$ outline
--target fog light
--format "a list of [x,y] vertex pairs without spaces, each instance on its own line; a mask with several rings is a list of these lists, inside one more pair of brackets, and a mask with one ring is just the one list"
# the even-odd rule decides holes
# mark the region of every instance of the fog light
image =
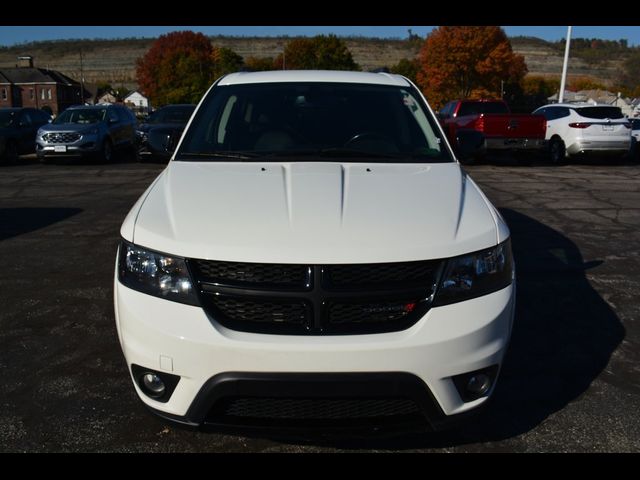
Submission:
[[470,394],[479,397],[487,393],[491,386],[491,380],[489,376],[483,373],[471,376],[468,382],[466,387]]
[[158,397],[162,396],[165,392],[165,385],[158,375],[151,373],[145,373],[142,380],[143,384],[149,395],[154,397]]
[[498,364],[492,366],[458,375],[451,377],[461,398],[465,402],[470,402],[488,395],[496,380],[498,371]]

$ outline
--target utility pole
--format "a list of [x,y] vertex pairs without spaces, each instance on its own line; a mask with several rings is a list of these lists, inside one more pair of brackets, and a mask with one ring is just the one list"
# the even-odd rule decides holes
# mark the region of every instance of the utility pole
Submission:
[[564,99],[564,92],[565,88],[567,71],[569,54],[572,26],[568,26],[567,36],[565,50],[563,68],[561,80],[560,90],[558,98],[558,103],[562,103]]
[[80,63],[81,83],[81,104],[84,105],[84,85],[83,64],[83,60],[82,49],[80,49]]

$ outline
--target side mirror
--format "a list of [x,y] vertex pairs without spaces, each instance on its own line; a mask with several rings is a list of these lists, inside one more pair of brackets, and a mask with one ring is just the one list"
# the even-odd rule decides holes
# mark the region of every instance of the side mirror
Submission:
[[472,158],[484,152],[485,150],[485,136],[480,132],[473,130],[458,130],[456,133],[456,144],[455,148],[457,153],[461,159],[467,159]]

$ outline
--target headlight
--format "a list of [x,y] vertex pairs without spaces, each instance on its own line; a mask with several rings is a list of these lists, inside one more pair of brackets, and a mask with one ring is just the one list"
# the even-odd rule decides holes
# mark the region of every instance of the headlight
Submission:
[[136,246],[124,241],[120,244],[119,259],[119,281],[126,286],[135,290],[155,296],[182,303],[193,305],[200,305],[184,259],[170,256]]
[[462,301],[491,293],[507,287],[513,280],[513,264],[510,240],[507,240],[495,247],[459,257],[455,257],[448,260],[434,299],[434,306],[444,305]]

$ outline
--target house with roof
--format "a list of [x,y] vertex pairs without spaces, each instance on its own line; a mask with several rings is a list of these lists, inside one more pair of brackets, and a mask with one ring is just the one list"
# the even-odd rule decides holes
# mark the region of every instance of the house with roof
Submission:
[[96,103],[101,104],[107,104],[105,103],[113,104],[118,102],[118,98],[114,95],[114,93],[110,91],[106,91],[101,94],[98,98]]
[[80,96],[81,89],[80,83],[57,71],[34,67],[32,56],[20,56],[16,68],[0,68],[0,108],[7,107],[30,107],[40,109],[50,110],[52,114],[56,115],[72,105],[82,103]]
[[135,112],[144,113],[149,113],[151,105],[148,98],[138,91],[134,90],[127,95],[124,99],[124,103]]

